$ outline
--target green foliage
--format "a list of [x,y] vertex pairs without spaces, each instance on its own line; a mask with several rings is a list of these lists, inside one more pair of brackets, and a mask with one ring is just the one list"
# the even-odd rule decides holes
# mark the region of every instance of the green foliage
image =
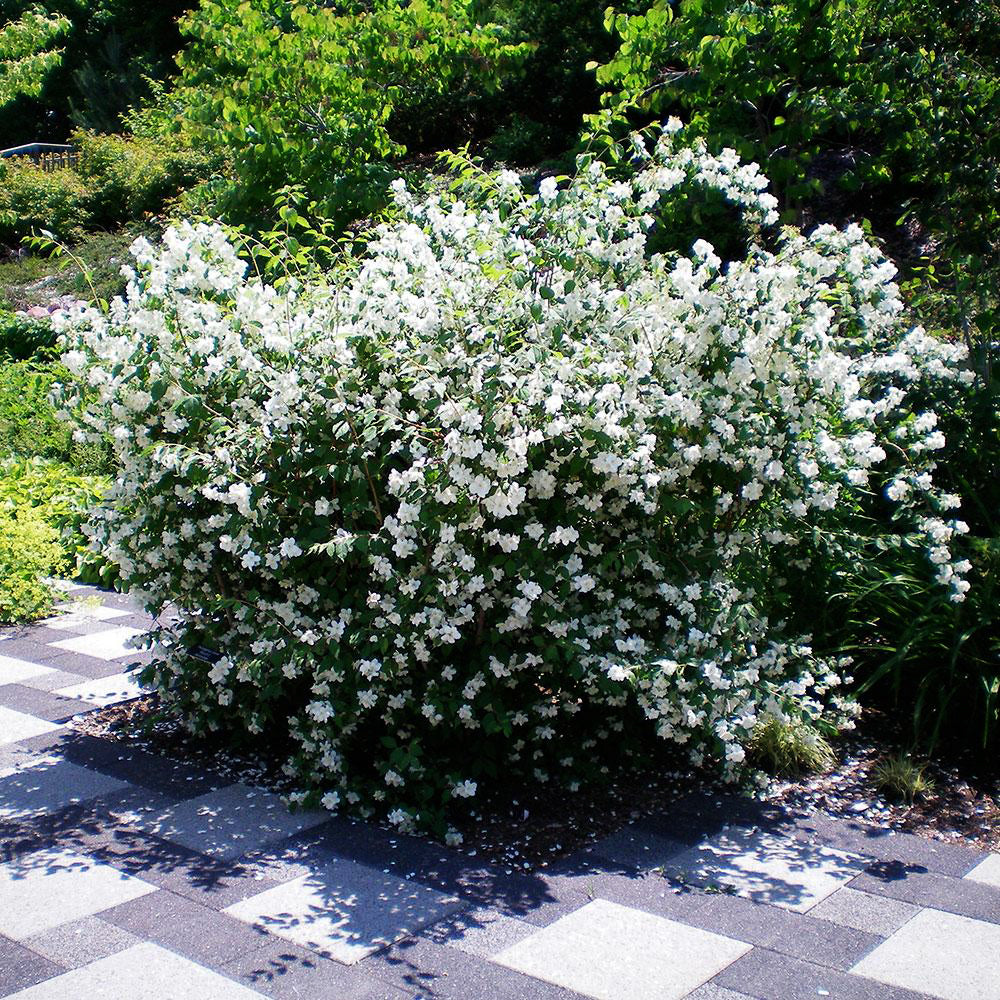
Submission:
[[[497,91],[484,92],[475,79],[453,81],[443,93],[427,92],[421,100],[394,111],[388,130],[411,151],[432,151],[474,143],[492,161],[533,167],[551,158],[564,160],[565,169],[572,169],[572,156],[566,156],[577,144],[582,115],[598,108],[600,92],[593,75],[586,67],[588,59],[609,59],[615,46],[603,23],[603,2],[596,0],[477,0],[470,7],[477,24],[498,24],[508,42],[525,43],[531,49],[516,73],[501,74]],[[627,10],[635,6],[634,0],[626,0]]]
[[90,215],[87,205],[89,192],[86,184],[75,171],[66,169],[47,172],[27,160],[0,160],[0,240],[12,244],[35,229],[47,229],[68,240],[79,238],[90,221]]
[[327,217],[339,224],[373,213],[383,201],[391,172],[386,163],[405,149],[389,135],[388,122],[394,110],[417,104],[431,91],[440,91],[459,80],[474,80],[479,90],[495,90],[501,69],[512,66],[526,55],[529,47],[504,45],[498,29],[473,24],[466,0],[417,0],[405,5],[393,0],[292,6],[272,0],[235,3],[230,0],[205,0],[183,25],[192,40],[181,61],[190,119],[207,142],[230,153],[236,179],[222,190],[219,206],[233,222],[267,220],[276,192],[290,183],[303,185]]
[[853,192],[856,208],[868,196],[873,210],[891,213],[891,222],[907,211],[936,234],[942,257],[955,250],[982,258],[996,254],[1000,232],[997,192],[1000,175],[1000,136],[992,125],[1000,115],[1000,9],[995,0],[968,3],[963,0],[780,0],[766,3],[731,0],[684,0],[670,5],[660,0],[641,16],[608,12],[607,23],[623,40],[615,57],[596,70],[613,115],[681,113],[696,130],[762,164],[791,211],[801,210],[804,201],[845,189]]
[[[907,278],[905,290],[916,317],[943,335],[965,339],[977,374],[975,383],[927,392],[922,405],[936,412],[947,442],[937,474],[964,503],[960,515],[971,531],[952,546],[970,565],[971,592],[958,605],[935,592],[917,540],[891,521],[890,505],[874,494],[843,523],[854,544],[851,553],[818,536],[813,593],[834,595],[832,601],[794,602],[821,646],[854,654],[866,696],[911,713],[915,739],[931,746],[947,730],[982,748],[1000,735],[1000,532],[995,511],[1000,510],[1000,393],[994,373],[1000,326],[1000,134],[992,124],[1000,118],[1000,3],[951,0],[778,0],[768,3],[733,0],[659,0],[639,15],[609,11],[606,24],[622,39],[617,54],[596,71],[608,109],[589,120],[592,128],[677,113],[716,146],[730,146],[766,167],[789,219],[870,216],[874,230],[888,241]],[[899,455],[890,455],[881,471],[883,484],[901,471]],[[682,239],[690,228],[677,218],[668,229]],[[719,234],[726,234],[727,221],[718,216]]]
[[901,799],[911,804],[917,799],[933,792],[935,788],[935,782],[926,775],[926,765],[917,765],[911,758],[909,754],[899,753],[887,756],[879,762],[873,770],[872,777],[879,792],[892,799]]
[[45,616],[51,611],[53,600],[53,588],[42,579],[65,571],[67,560],[56,531],[39,518],[29,516],[14,517],[0,508],[0,624],[9,624],[35,620]]
[[[51,350],[55,343],[55,337],[49,321],[41,318],[33,318],[21,313],[10,312],[0,308],[0,365],[9,360],[27,360],[39,352]],[[0,423],[3,419],[3,407],[0,403]],[[0,367],[0,380],[4,378],[4,369]],[[0,443],[4,437],[0,430]],[[0,392],[4,392],[0,381]]]
[[798,719],[783,720],[770,718],[755,727],[747,750],[749,763],[773,775],[783,777],[793,777],[829,770],[836,762],[836,755],[825,737],[811,724]]
[[[174,70],[173,59],[181,43],[176,19],[193,5],[196,0],[159,0],[155,3],[136,3],[125,0],[45,0],[42,5],[50,17],[64,19],[67,25],[58,42],[63,54],[60,63],[50,68],[39,93],[32,97],[24,95],[0,110],[0,134],[11,136],[12,142],[23,141],[63,142],[74,125],[101,131],[118,131],[121,114],[148,96],[148,79],[164,79]],[[18,19],[35,5],[33,0],[4,0],[4,15]]]
[[47,76],[60,62],[63,50],[51,48],[51,44],[67,31],[71,23],[63,16],[49,14],[40,6],[29,10],[19,18],[0,25],[0,109],[22,96],[37,97],[40,92]]
[[88,230],[121,226],[162,210],[183,188],[190,187],[211,172],[219,162],[217,156],[196,150],[181,136],[140,137],[76,131],[71,138],[81,153],[77,167],[47,172],[27,160],[0,161],[0,239],[12,244],[33,232],[47,230],[63,241],[79,242]]
[[98,473],[108,470],[109,450],[107,445],[74,441],[70,428],[56,417],[55,410],[49,399],[52,384],[67,374],[58,366],[35,360],[12,362],[0,362],[0,459],[12,456],[35,456],[67,462],[81,473]]
[[981,749],[1000,739],[1000,520],[1000,484],[995,473],[1000,463],[1000,384],[982,373],[972,385],[926,396],[925,405],[939,414],[938,426],[947,438],[937,471],[943,483],[964,499],[960,513],[970,532],[953,543],[957,554],[971,562],[970,590],[962,604],[937,599],[916,539],[891,524],[884,504],[876,497],[853,526],[863,555],[820,563],[833,578],[831,603],[817,632],[857,657],[862,690],[871,698],[911,715],[914,741],[931,749],[944,734]]
[[119,135],[103,135],[81,130],[73,134],[72,141],[80,150],[79,174],[88,189],[87,207],[91,223],[98,226],[114,226],[157,212],[182,189],[192,186],[208,174],[217,161],[211,155],[195,150],[179,137],[163,136],[144,138]]

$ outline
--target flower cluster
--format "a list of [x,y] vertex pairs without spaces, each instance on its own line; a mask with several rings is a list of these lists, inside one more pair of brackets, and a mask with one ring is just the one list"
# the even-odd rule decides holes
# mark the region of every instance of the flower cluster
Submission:
[[112,493],[89,527],[94,541],[154,612],[177,609],[158,631],[153,680],[194,730],[227,728],[294,741],[287,767],[302,803],[376,811],[403,829],[442,822],[449,802],[472,797],[502,771],[514,771],[533,781],[576,780],[602,761],[602,751],[646,729],[738,774],[750,733],[761,719],[792,714],[845,719],[852,709],[840,692],[846,664],[815,656],[806,639],[783,635],[754,580],[767,560],[793,567],[801,544],[860,489],[881,488],[889,450],[895,457],[887,494],[923,528],[941,580],[961,598],[963,567],[952,562],[946,541],[958,530],[933,482],[934,419],[906,407],[915,380],[953,376],[960,351],[902,325],[892,268],[856,229],[770,233],[771,245],[725,265],[703,240],[686,256],[650,254],[647,237],[665,203],[720,190],[764,243],[776,212],[757,168],[687,143],[671,123],[651,146],[635,139],[628,178],[586,158],[571,182],[526,193],[516,174],[485,175],[469,166],[452,192],[419,199],[396,185],[397,220],[381,228],[365,251],[313,287],[272,288],[252,278],[219,227],[184,224],[170,231],[159,249],[139,241],[127,293],[104,314],[85,310],[64,325],[72,346],[65,360],[87,391],[66,401],[93,434],[112,428],[121,470]]

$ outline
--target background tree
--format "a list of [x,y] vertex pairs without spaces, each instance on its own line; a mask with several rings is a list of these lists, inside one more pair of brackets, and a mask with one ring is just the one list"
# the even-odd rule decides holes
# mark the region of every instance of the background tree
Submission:
[[[149,96],[149,80],[166,80],[176,72],[175,57],[182,44],[176,20],[194,5],[195,0],[159,0],[154,4],[138,4],[122,0],[44,0],[44,16],[63,25],[59,41],[63,58],[49,68],[41,88],[0,107],[0,146],[35,140],[65,143],[74,125],[107,132],[120,131],[122,114]],[[30,10],[39,8],[28,0],[5,0],[4,7],[18,21]]]
[[189,117],[205,142],[223,147],[230,153],[238,182],[226,184],[218,205],[232,221],[261,221],[271,213],[275,192],[291,182],[300,184],[317,203],[317,210],[340,224],[376,209],[391,174],[389,162],[402,155],[406,147],[389,132],[392,112],[416,109],[427,94],[462,85],[493,93],[503,73],[513,73],[531,48],[506,43],[498,26],[475,24],[467,0],[417,0],[405,5],[395,0],[345,0],[329,6],[302,4],[291,6],[278,0],[205,0],[182,24],[191,41],[181,58],[181,85],[189,102]]
[[17,19],[0,26],[0,109],[22,96],[37,97],[49,72],[58,65],[62,57],[62,49],[51,47],[53,42],[66,32],[71,25],[65,17],[47,14],[42,8],[32,8]]

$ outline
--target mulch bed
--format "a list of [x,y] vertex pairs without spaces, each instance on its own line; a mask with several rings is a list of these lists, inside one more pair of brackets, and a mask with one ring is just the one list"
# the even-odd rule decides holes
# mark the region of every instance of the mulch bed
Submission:
[[[887,801],[876,789],[870,773],[878,761],[906,744],[901,731],[884,715],[869,709],[856,731],[845,735],[838,743],[839,764],[830,772],[792,781],[775,781],[762,793],[765,800],[799,810],[819,809],[836,816],[958,844],[1000,852],[1000,770],[969,755],[945,752],[926,767],[935,789],[914,804]],[[683,758],[667,749],[650,767],[618,776],[603,787],[570,793],[554,786],[535,784],[496,789],[477,802],[477,810],[457,825],[465,837],[464,852],[511,871],[541,868],[644,816],[664,811],[672,802],[694,789],[717,790],[723,787],[709,772],[693,771]],[[157,696],[149,696],[80,717],[75,725],[84,732],[199,765],[227,780],[239,781],[281,793],[291,789],[281,770],[282,759],[238,752],[219,741],[193,736],[172,720],[158,717]]]

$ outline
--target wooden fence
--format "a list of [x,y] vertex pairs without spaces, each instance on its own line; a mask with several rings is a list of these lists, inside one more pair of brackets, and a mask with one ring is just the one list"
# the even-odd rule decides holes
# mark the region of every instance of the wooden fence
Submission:
[[33,143],[0,151],[0,159],[29,159],[47,173],[61,169],[75,167],[79,163],[80,157],[79,151],[68,145]]

